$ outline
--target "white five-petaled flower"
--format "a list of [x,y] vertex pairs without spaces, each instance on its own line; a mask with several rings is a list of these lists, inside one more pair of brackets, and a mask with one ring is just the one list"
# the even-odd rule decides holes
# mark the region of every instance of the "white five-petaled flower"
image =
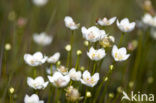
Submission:
[[44,77],[39,76],[34,79],[30,77],[27,78],[27,82],[28,86],[34,89],[42,89],[46,88],[49,82],[45,82],[43,78]]
[[143,17],[142,19],[143,23],[148,25],[151,26],[156,27],[156,16],[153,17],[153,16],[148,13],[146,13]]
[[37,52],[32,55],[30,54],[25,54],[24,57],[25,62],[29,65],[32,66],[38,66],[46,62],[47,58],[46,56],[42,56],[44,55],[40,52]]
[[44,32],[43,32],[39,34],[35,33],[33,36],[33,38],[34,42],[42,46],[46,46],[50,44],[52,42],[53,38],[53,37],[48,35]]
[[66,27],[72,30],[75,30],[79,28],[79,24],[76,24],[72,18],[73,17],[67,16],[64,18],[65,25]]
[[52,56],[47,59],[47,62],[50,63],[55,63],[59,60],[60,56],[60,53],[58,52],[56,53]]
[[104,38],[106,36],[107,36],[106,32],[103,30],[101,30],[95,26],[93,26],[87,29],[87,28],[83,26],[81,29],[83,37],[84,38],[89,41],[91,42],[95,42],[100,40]]
[[71,79],[75,81],[79,81],[81,78],[81,72],[80,71],[76,71],[75,68],[73,68],[69,71],[69,75]]
[[44,103],[44,101],[40,100],[39,99],[38,95],[34,94],[30,96],[28,96],[27,93],[24,99],[24,103]]
[[45,6],[43,5],[47,4],[48,0],[33,0],[33,3],[38,6]]
[[127,60],[130,55],[131,54],[127,54],[127,52],[126,48],[123,47],[118,49],[116,45],[114,45],[112,49],[112,55],[115,61],[123,61]]
[[82,76],[81,83],[90,87],[93,87],[98,83],[99,79],[99,73],[95,73],[92,77],[91,74],[87,71],[88,70],[84,71]]
[[131,32],[135,27],[136,23],[134,22],[130,23],[128,19],[129,18],[125,18],[120,21],[120,23],[117,19],[117,25],[119,29],[123,32]]
[[117,17],[113,17],[109,19],[108,20],[105,16],[103,19],[99,19],[97,20],[97,24],[101,25],[102,26],[107,26],[111,25],[115,22],[116,18]]
[[55,86],[58,87],[63,87],[67,86],[70,81],[70,79],[69,75],[67,75],[63,76],[60,72],[56,72],[52,75],[54,76],[48,76],[49,81]]
[[87,52],[88,57],[92,60],[98,61],[102,59],[102,57],[103,59],[106,54],[104,49],[102,48],[97,50],[92,47],[89,49],[89,52]]

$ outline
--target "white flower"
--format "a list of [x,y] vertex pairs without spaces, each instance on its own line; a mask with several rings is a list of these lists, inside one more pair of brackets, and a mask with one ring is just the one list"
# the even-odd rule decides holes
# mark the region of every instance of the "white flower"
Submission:
[[79,71],[76,72],[75,68],[73,68],[69,71],[69,75],[71,79],[75,81],[79,81],[81,78],[81,72]]
[[103,59],[106,54],[104,49],[103,48],[96,50],[92,47],[89,49],[89,52],[87,52],[88,57],[92,60],[98,61],[102,59],[102,57]]
[[27,82],[28,86],[34,89],[43,89],[47,87],[48,83],[49,82],[44,82],[44,81],[43,77],[39,76],[37,77],[34,79],[33,79],[30,77],[27,78]]
[[86,85],[90,87],[93,87],[98,83],[99,79],[99,73],[95,73],[92,77],[90,74],[87,70],[85,71],[84,71],[82,76],[81,83]]
[[60,53],[58,52],[56,53],[52,56],[47,59],[47,62],[50,63],[55,63],[59,60],[60,56]]
[[30,96],[28,96],[27,93],[24,99],[24,103],[44,103],[44,101],[40,100],[39,99],[38,95],[34,94]]
[[37,52],[32,55],[30,54],[25,54],[24,57],[25,62],[29,65],[32,66],[38,66],[46,62],[47,58],[46,56],[42,56],[44,55],[40,52]]
[[116,45],[114,45],[112,51],[112,55],[115,61],[123,61],[127,60],[130,55],[131,54],[127,54],[127,52],[126,48],[123,47],[118,49]]
[[72,30],[74,30],[78,29],[79,25],[80,24],[76,24],[73,20],[72,17],[68,16],[67,15],[64,19],[65,25],[66,27]]
[[33,38],[34,42],[35,42],[40,45],[43,46],[44,46],[48,45],[52,42],[53,38],[52,36],[48,36],[45,32],[43,32],[39,34],[35,33],[33,36]]
[[49,81],[55,86],[58,87],[63,87],[67,86],[70,81],[70,79],[69,75],[67,75],[63,76],[60,72],[56,72],[52,75],[54,76],[48,76]]
[[68,73],[68,68],[66,68],[66,67],[61,65],[61,66],[58,67],[57,70],[64,75],[67,75]]
[[143,17],[142,19],[143,23],[148,25],[151,26],[156,27],[156,16],[152,17],[153,16],[148,13],[146,13]]
[[151,31],[151,35],[156,41],[156,28],[152,28]]
[[134,22],[130,23],[128,19],[129,18],[125,18],[120,21],[120,23],[117,19],[117,25],[119,29],[123,32],[128,32],[132,31],[135,27],[136,23]]
[[87,29],[86,27],[82,27],[81,30],[83,35],[83,39],[84,38],[89,41],[91,42],[95,42],[101,40],[102,39],[107,35],[104,30],[101,30],[95,26],[93,26]]
[[38,6],[45,6],[43,5],[47,4],[48,0],[33,0],[33,3]]
[[111,25],[115,22],[116,18],[117,17],[113,17],[108,20],[105,16],[103,19],[98,19],[97,24],[98,24],[102,26],[107,26]]

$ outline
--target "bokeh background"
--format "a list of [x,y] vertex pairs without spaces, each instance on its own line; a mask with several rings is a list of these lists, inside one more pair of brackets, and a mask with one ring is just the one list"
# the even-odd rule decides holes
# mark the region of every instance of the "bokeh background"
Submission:
[[[15,93],[14,98],[16,101],[16,103],[22,103],[24,98],[25,94],[31,92],[29,88],[26,83],[26,79],[29,75],[31,71],[31,67],[28,66],[24,63],[23,56],[26,53],[33,53],[37,51],[41,51],[45,54],[49,56],[58,51],[61,52],[61,60],[62,64],[66,64],[66,58],[67,54],[64,49],[65,45],[69,43],[70,37],[71,32],[65,27],[64,22],[64,16],[72,16],[76,23],[80,23],[81,26],[89,27],[95,25],[97,18],[110,17],[116,16],[120,20],[126,17],[130,19],[130,21],[136,21],[141,19],[145,12],[142,6],[144,1],[145,0],[49,0],[46,6],[40,7],[35,6],[32,2],[32,0],[0,0],[0,103],[8,103],[9,98],[9,94],[8,90],[11,86],[15,88]],[[127,47],[129,42],[133,40],[139,40],[141,36],[143,38],[141,47],[143,48],[141,52],[139,60],[136,60],[137,56],[138,48],[131,52],[131,56],[129,60],[125,62],[118,64],[116,69],[112,76],[112,82],[110,83],[108,92],[116,92],[116,88],[119,86],[124,86],[128,89],[128,85],[132,78],[135,78],[135,89],[133,90],[138,90],[144,93],[156,93],[156,84],[154,81],[156,78],[156,57],[155,53],[156,49],[156,42],[152,37],[148,42],[145,42],[146,38],[146,32],[137,28],[132,32],[127,34],[123,44],[123,46]],[[85,46],[82,45],[84,40],[82,37],[81,31],[80,29],[75,32],[74,39],[73,61],[77,62],[76,61],[76,50],[80,48],[83,52],[83,55],[81,59],[80,65],[86,66],[86,59],[87,59]],[[46,32],[54,37],[54,39],[51,45],[45,47],[41,47],[34,43],[32,37],[33,33],[39,33],[42,32]],[[105,28],[106,32],[112,35],[116,38],[116,43],[118,42],[121,34],[115,23],[110,27]],[[112,57],[107,57],[103,64],[101,75],[104,75],[108,68],[108,65],[111,64],[110,59]],[[45,75],[46,64],[38,68],[41,75]],[[11,46],[11,50],[6,52],[5,48],[5,44],[10,42]],[[43,94],[41,98],[46,98],[48,89],[47,89],[41,94]],[[156,0],[151,0],[154,9],[156,9]],[[122,71],[126,68],[126,73],[123,78]],[[134,69],[137,70],[137,74],[133,75]],[[150,80],[153,80],[153,82],[149,83]],[[121,81],[125,78],[124,82]]]

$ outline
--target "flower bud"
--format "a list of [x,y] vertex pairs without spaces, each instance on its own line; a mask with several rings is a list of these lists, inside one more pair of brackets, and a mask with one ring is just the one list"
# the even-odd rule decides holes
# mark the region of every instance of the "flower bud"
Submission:
[[87,46],[89,46],[89,42],[86,40],[85,42],[84,40],[84,45]]
[[109,97],[112,98],[114,98],[114,94],[113,93],[109,93]]
[[76,54],[79,55],[83,54],[82,53],[82,51],[81,50],[77,50]]
[[128,50],[132,51],[136,49],[138,45],[138,41],[136,40],[134,40],[128,44]]
[[11,51],[11,45],[8,43],[6,43],[5,46],[5,50],[9,51],[10,49]]
[[129,86],[131,89],[134,85],[134,82],[132,81],[129,82]]
[[9,90],[10,94],[13,94],[14,92],[14,88],[12,86]]
[[153,83],[154,80],[153,77],[148,77],[148,80],[147,80],[149,84]]
[[109,68],[111,70],[113,70],[114,66],[112,65],[110,65]]
[[105,77],[104,79],[105,83],[108,79],[108,77]]
[[89,98],[92,96],[90,91],[87,91],[86,93],[86,97]]
[[71,51],[71,45],[69,44],[65,46],[66,51],[69,51],[67,52]]
[[109,37],[105,37],[99,42],[101,46],[105,47],[103,48],[110,47],[111,47],[114,42],[115,42],[115,38],[112,36],[107,36]]
[[85,69],[85,67],[81,66],[80,69],[82,71],[86,70]]
[[8,18],[10,21],[14,21],[16,18],[16,13],[13,11],[11,11],[8,16]]
[[121,91],[123,91],[121,86],[120,85],[117,89],[118,92],[121,93],[123,92]]

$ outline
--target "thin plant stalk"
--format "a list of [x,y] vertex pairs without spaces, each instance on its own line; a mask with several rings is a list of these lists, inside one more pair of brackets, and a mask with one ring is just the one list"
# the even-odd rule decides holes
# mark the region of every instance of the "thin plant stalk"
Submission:
[[111,76],[113,70],[110,69],[107,77],[108,77],[108,79],[105,86],[104,90],[102,94],[102,97],[100,99],[100,103],[102,103],[103,100],[105,95],[106,95],[107,88],[109,84],[110,80],[110,76]]
[[75,68],[77,71],[79,67],[80,58],[80,55],[78,55],[77,58]]
[[122,33],[120,39],[118,47],[120,48],[122,44],[124,37],[124,35],[126,34]]
[[93,70],[92,74],[94,74],[96,70],[96,67],[97,63],[98,62],[94,61]]
[[71,68],[72,64],[72,51],[73,45],[74,35],[74,31],[72,31],[71,37],[70,41],[71,49],[69,53],[69,59],[70,65],[69,63],[69,68]]
[[67,56],[67,60],[66,67],[69,67],[70,57],[70,52],[68,52]]

